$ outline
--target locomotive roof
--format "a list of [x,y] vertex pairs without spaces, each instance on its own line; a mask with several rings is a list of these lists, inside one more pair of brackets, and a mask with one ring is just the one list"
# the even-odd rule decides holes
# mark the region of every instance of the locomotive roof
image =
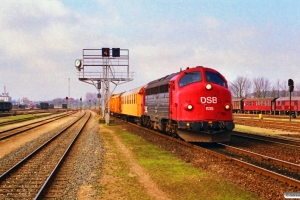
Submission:
[[157,86],[164,85],[168,84],[172,78],[182,72],[176,72],[178,73],[173,73],[163,77],[150,82],[144,87],[147,88],[152,88]]
[[222,76],[222,77],[224,76],[217,71],[211,68],[209,68],[201,66],[197,66],[195,67],[188,67],[184,70],[182,70],[178,72],[167,75],[163,77],[150,82],[145,86],[145,89],[153,88],[159,86],[168,84],[173,77],[188,70],[189,72],[192,69],[198,68],[212,70],[216,72]]

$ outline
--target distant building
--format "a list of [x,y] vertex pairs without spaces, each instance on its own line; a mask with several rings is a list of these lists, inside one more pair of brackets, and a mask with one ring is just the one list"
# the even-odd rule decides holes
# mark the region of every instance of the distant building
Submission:
[[4,94],[3,92],[1,96],[0,94],[0,101],[11,102],[12,100],[12,98],[8,95],[10,94],[6,92],[6,86],[4,86]]

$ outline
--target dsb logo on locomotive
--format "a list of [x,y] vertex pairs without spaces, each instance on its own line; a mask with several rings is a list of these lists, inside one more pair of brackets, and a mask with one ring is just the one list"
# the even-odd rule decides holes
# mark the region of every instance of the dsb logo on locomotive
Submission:
[[200,97],[200,102],[203,104],[207,103],[208,104],[212,104],[210,103],[216,104],[217,102],[217,97]]

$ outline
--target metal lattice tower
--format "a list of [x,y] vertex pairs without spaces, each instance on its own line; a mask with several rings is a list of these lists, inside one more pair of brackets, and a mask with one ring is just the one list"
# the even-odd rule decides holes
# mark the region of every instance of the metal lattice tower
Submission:
[[[109,118],[110,114],[109,101],[111,95],[117,86],[119,85],[133,80],[133,72],[129,72],[129,49],[111,48],[103,48],[101,49],[83,49],[83,59],[79,59],[75,61],[75,65],[78,71],[79,80],[93,85],[97,88],[98,94],[98,98],[100,98],[100,94],[101,86],[102,84],[102,93],[101,97],[102,105],[102,118],[106,118],[105,119],[106,124],[109,124]],[[113,83],[114,85],[112,92],[110,92],[110,83]]]

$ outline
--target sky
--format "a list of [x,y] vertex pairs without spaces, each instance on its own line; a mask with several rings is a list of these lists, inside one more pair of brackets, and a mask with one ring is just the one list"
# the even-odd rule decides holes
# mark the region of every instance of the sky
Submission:
[[[264,77],[273,82],[279,79],[285,81],[292,78],[296,84],[300,81],[300,36],[300,2],[292,0],[193,0],[45,0],[1,0],[0,15],[0,93],[4,92],[4,86],[11,97],[16,100],[26,97],[33,101],[68,97],[70,84],[70,97],[77,99],[84,97],[87,92],[97,93],[96,87],[78,80],[78,72],[75,67],[75,60],[83,58],[82,49],[100,49],[104,47],[112,48],[116,47],[129,50],[129,71],[134,73],[133,80],[118,86],[114,92],[122,92],[144,85],[153,80],[189,67],[203,66],[215,69],[225,76],[228,82],[232,82],[239,76],[246,76],[250,78]],[[124,70],[120,68],[115,70]]]

